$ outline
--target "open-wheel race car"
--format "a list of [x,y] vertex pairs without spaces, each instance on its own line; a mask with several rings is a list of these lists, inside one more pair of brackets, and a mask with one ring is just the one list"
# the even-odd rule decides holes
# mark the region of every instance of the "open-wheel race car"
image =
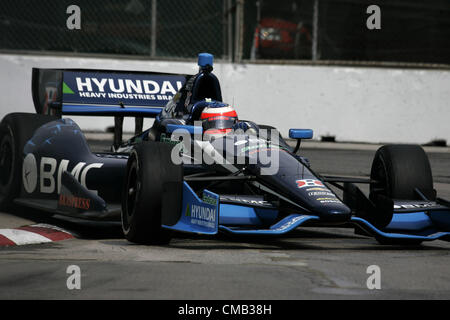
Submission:
[[[313,138],[313,131],[308,129],[289,129],[289,138],[298,140],[295,147],[290,146],[275,128],[239,118],[234,107],[223,101],[219,81],[213,73],[213,57],[209,54],[199,54],[199,73],[192,75],[123,71],[33,69],[32,90],[36,113],[12,113],[5,116],[0,125],[0,206],[14,211],[18,205],[35,208],[51,213],[96,220],[121,220],[125,237],[134,243],[157,244],[168,243],[174,232],[214,235],[220,232],[243,235],[283,235],[303,225],[352,226],[360,233],[375,237],[380,243],[416,243],[437,239],[450,240],[450,203],[436,196],[429,161],[423,149],[417,145],[385,145],[376,152],[369,179],[320,175],[312,170],[313,166],[299,154],[300,140]],[[115,118],[114,141],[110,152],[92,152],[79,126],[66,115],[81,116],[106,116]],[[123,117],[136,117],[135,137],[122,142]],[[142,118],[155,118],[152,128],[143,131]],[[361,191],[357,184],[370,184],[369,197]],[[338,196],[336,189],[341,189],[343,196]]]

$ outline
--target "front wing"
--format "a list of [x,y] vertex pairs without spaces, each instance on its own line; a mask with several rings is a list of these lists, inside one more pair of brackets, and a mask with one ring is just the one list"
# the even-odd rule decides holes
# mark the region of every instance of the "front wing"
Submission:
[[[176,231],[209,235],[215,235],[220,231],[235,235],[281,235],[286,234],[301,226],[311,225],[320,226],[322,221],[318,216],[305,214],[300,212],[291,214],[281,219],[276,220],[269,226],[260,225],[257,212],[252,213],[252,208],[244,205],[234,205],[235,221],[247,221],[246,225],[225,224],[230,221],[230,204],[220,203],[220,196],[205,189],[201,200],[185,181],[183,187],[183,197],[181,211],[178,221],[173,225],[161,225],[165,228]],[[360,217],[353,216],[345,225],[351,225],[364,234],[374,237],[381,243],[417,243],[439,239],[450,242],[450,208],[441,208],[437,210],[432,210],[416,212],[408,212],[394,213],[391,223],[383,228],[378,228],[368,221]],[[221,220],[221,209],[227,214]]]

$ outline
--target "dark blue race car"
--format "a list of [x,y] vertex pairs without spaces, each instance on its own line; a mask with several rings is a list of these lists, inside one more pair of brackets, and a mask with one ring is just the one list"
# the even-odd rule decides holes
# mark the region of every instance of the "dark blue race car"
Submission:
[[[32,83],[33,98],[37,114],[15,113],[6,115],[0,125],[0,206],[14,210],[19,205],[84,219],[107,220],[121,220],[125,237],[130,241],[138,243],[168,243],[174,231],[213,235],[222,232],[244,235],[283,235],[302,225],[353,226],[358,232],[374,237],[382,243],[416,243],[437,239],[450,240],[450,203],[437,197],[434,189],[429,161],[423,149],[416,145],[385,145],[376,152],[369,179],[323,176],[313,171],[309,162],[298,153],[301,140],[313,138],[312,129],[290,129],[289,138],[298,140],[295,149],[287,143],[275,128],[239,118],[235,108],[223,101],[219,81],[213,73],[212,55],[199,54],[199,72],[195,75],[152,73],[119,71],[34,69]],[[91,152],[84,136],[77,124],[67,115],[108,116],[115,118],[114,141],[110,152]],[[122,142],[123,117],[134,117],[136,121],[135,137]],[[155,118],[153,126],[143,132],[144,117]],[[370,184],[370,193],[368,197],[356,186],[361,183]],[[334,191],[335,187],[344,191],[341,198]]]

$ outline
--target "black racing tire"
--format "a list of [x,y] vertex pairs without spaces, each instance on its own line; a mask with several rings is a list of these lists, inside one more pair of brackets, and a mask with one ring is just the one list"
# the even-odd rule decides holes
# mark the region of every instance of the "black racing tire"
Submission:
[[171,236],[171,232],[161,227],[162,211],[163,185],[166,183],[177,182],[181,182],[183,178],[183,173],[182,166],[174,164],[171,159],[171,154],[173,146],[164,143],[151,141],[140,143],[134,147],[128,160],[126,179],[124,186],[122,200],[122,228],[126,239],[131,242],[141,244],[166,244],[170,242]]
[[436,196],[436,192],[433,188],[433,181],[431,167],[427,156],[422,147],[418,145],[386,145],[379,148],[374,157],[371,170],[371,179],[378,182],[370,185],[370,199],[375,202],[378,196],[381,195],[391,199],[404,200],[422,200],[418,195],[414,188],[419,189],[427,199],[434,200]]
[[51,121],[57,120],[58,117],[46,115],[27,113],[10,113],[3,118],[0,124],[0,210],[9,210],[14,208],[13,199],[19,196],[22,179],[23,149],[28,140],[31,139],[35,131],[41,126]]

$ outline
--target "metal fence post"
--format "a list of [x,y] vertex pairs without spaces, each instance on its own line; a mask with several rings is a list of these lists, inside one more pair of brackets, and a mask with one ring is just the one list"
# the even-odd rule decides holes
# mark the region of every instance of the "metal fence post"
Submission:
[[151,17],[151,57],[155,57],[156,55],[156,38],[157,18],[157,0],[152,0]]
[[242,58],[242,52],[243,48],[242,44],[243,38],[243,16],[242,12],[243,0],[236,0],[235,22],[235,51],[234,62],[240,63]]
[[318,24],[319,16],[319,0],[314,0],[313,13],[313,33],[312,38],[313,36],[312,47],[312,60],[318,60],[318,33],[319,22]]
[[226,0],[227,11],[227,53],[229,62],[232,62],[233,58],[233,24],[232,9],[232,5],[231,0]]
[[233,62],[233,16],[231,12],[232,12],[233,8],[231,5],[231,0],[225,0],[223,1],[224,5],[224,21],[225,25],[224,38],[224,58],[226,57],[229,62]]

